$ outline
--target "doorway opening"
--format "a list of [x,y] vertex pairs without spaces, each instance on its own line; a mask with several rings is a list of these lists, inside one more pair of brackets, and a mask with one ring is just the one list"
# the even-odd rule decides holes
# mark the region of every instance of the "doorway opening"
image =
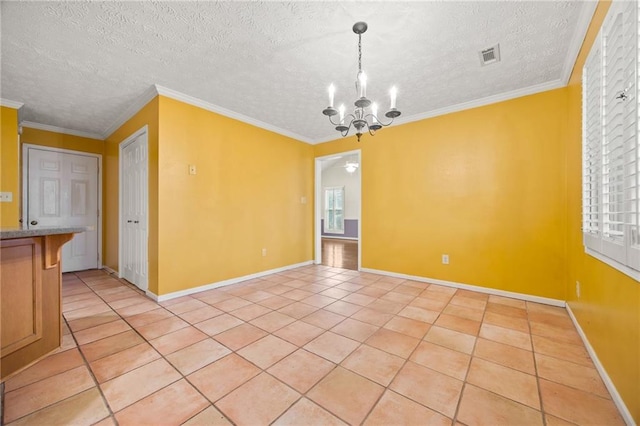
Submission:
[[361,150],[355,150],[347,152],[316,158],[315,165],[315,263],[327,266],[355,270],[360,270],[361,264]]

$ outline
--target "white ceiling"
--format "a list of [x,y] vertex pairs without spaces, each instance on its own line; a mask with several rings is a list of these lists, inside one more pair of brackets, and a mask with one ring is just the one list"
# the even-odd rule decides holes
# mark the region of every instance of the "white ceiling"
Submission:
[[[370,25],[363,37],[363,68],[368,74],[368,96],[388,108],[388,89],[395,84],[398,88],[398,107],[405,122],[456,109],[565,85],[594,9],[594,2],[564,1],[287,2],[115,2],[1,2],[1,98],[24,103],[21,115],[24,120],[106,137],[155,84],[200,101],[204,105],[310,143],[333,139],[339,136],[321,112],[328,104],[327,88],[330,82],[337,86],[336,102],[351,105],[355,97],[354,81],[357,68],[357,37],[351,30],[353,23],[362,19]],[[502,62],[481,68],[478,52],[500,42]]]

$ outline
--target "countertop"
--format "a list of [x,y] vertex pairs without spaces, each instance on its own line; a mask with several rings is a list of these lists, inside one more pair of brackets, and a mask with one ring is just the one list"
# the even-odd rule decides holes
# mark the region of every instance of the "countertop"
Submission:
[[55,227],[25,228],[20,227],[6,228],[0,228],[0,240],[32,237],[61,234],[78,233],[85,232],[88,227],[77,226],[73,227]]

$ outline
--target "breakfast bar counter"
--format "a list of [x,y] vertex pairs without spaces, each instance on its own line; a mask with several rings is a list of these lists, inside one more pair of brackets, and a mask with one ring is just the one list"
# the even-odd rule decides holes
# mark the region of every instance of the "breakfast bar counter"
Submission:
[[4,381],[7,377],[40,359],[60,346],[62,334],[61,283],[61,272],[60,259],[62,246],[73,238],[73,234],[86,231],[85,227],[29,228],[0,228],[0,381]]

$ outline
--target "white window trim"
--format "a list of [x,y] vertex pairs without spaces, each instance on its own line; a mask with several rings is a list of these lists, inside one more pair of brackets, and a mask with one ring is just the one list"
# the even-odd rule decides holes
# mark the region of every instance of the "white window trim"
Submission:
[[[599,225],[595,231],[585,228],[585,175],[593,176],[591,170],[585,174],[585,157],[587,130],[588,124],[585,117],[587,105],[585,93],[593,94],[590,88],[583,85],[583,119],[582,204],[583,243],[585,247],[585,253],[597,259],[637,281],[640,281],[640,251],[631,239],[632,235],[628,230],[637,225],[637,211],[623,209],[623,227],[622,242],[617,238],[606,235],[606,224],[607,214],[605,206],[607,199],[607,183],[603,177],[605,164],[603,156],[601,169],[596,176],[596,183],[599,188],[597,211]],[[634,88],[630,95],[635,108],[632,112],[636,123],[631,123],[635,129],[635,152],[634,157],[640,153],[640,133],[638,123],[639,98],[638,57],[640,53],[638,42],[638,6],[617,0],[611,7],[584,66],[583,76],[593,77],[587,72],[592,54],[600,55],[599,70],[595,76],[599,78],[601,110],[600,114],[602,137],[598,143],[598,148],[605,156],[605,131],[610,124],[604,102],[611,97],[608,91],[621,89],[616,85],[611,84],[607,79],[607,59],[616,60],[606,50],[605,42],[611,34],[612,29],[619,29],[620,25],[614,21],[632,22],[631,33],[616,33],[620,37],[629,37],[631,41],[623,42],[622,49],[632,51],[634,58],[627,56],[634,63],[635,71],[633,75],[635,81],[630,87]],[[626,169],[631,166],[634,171],[640,158],[622,159],[622,185],[626,185]],[[622,205],[626,206],[629,201],[626,189],[622,189]],[[622,152],[627,149],[625,143],[629,139],[622,139]],[[627,219],[627,214],[635,215],[636,219]],[[617,112],[624,117],[625,111]],[[629,124],[619,123],[628,128]],[[625,133],[618,136],[625,138]],[[610,110],[615,111],[616,105]],[[621,52],[615,49],[611,52]],[[616,68],[613,72],[621,71]],[[617,137],[614,132],[612,138]],[[594,180],[590,177],[588,182]],[[636,180],[636,192],[638,183]]]
[[640,271],[635,270],[604,255],[600,253],[585,246],[585,253],[614,268],[626,275],[636,280],[636,281],[640,281]]

